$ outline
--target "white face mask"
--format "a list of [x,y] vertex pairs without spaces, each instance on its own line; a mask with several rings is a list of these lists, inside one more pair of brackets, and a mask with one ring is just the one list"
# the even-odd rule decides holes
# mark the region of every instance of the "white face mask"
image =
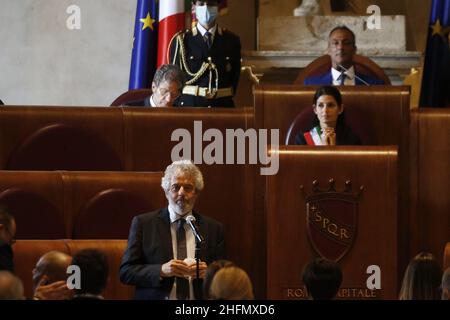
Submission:
[[215,23],[218,13],[218,6],[210,6],[204,5],[202,6],[196,6],[195,11],[196,17],[199,23],[203,26],[213,26]]

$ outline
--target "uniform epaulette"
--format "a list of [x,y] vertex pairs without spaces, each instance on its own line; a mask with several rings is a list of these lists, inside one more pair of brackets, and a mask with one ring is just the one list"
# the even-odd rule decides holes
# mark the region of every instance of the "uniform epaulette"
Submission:
[[197,27],[195,26],[197,25],[193,25],[192,28],[187,30],[188,31],[186,32],[191,31],[193,36],[195,37],[197,35],[198,31]]
[[171,39],[169,43],[169,49],[171,44],[174,40],[174,39],[178,38],[177,37],[185,32],[185,30],[181,30],[176,33],[174,35]]
[[181,34],[186,33],[190,30],[188,29],[184,30],[181,30],[177,32],[174,36],[175,37]]
[[221,29],[222,33],[219,32],[219,34],[223,34],[226,33],[236,37],[238,37],[238,35],[231,31],[225,28],[218,28]]

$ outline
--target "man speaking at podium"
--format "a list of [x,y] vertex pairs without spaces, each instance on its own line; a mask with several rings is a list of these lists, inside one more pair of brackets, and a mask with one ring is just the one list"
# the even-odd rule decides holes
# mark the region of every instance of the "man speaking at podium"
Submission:
[[168,207],[134,217],[131,226],[128,241],[128,245],[123,257],[120,269],[120,278],[123,283],[136,286],[135,298],[146,300],[160,300],[169,299],[174,300],[201,299],[201,281],[192,281],[196,276],[196,263],[194,263],[196,240],[201,243],[200,251],[199,276],[203,278],[208,264],[216,260],[224,258],[224,234],[222,224],[210,218],[193,211],[194,204],[204,186],[202,172],[189,160],[181,160],[174,162],[166,168],[161,184],[168,201]]

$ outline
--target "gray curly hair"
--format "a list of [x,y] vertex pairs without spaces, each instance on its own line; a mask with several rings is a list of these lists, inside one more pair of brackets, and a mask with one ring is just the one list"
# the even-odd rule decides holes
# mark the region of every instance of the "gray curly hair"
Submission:
[[188,176],[193,178],[195,184],[195,188],[196,192],[202,191],[204,187],[203,175],[197,166],[190,160],[179,160],[175,161],[167,167],[161,180],[161,186],[165,192],[168,192],[171,186],[171,181],[173,177],[183,175]]

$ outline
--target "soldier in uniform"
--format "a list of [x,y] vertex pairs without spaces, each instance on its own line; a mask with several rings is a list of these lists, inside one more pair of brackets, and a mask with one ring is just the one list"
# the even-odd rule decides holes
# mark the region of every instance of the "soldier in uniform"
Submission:
[[169,46],[168,59],[169,63],[178,65],[186,75],[186,85],[178,102],[179,106],[198,107],[234,107],[233,97],[236,91],[240,75],[241,61],[241,46],[239,37],[231,32],[217,25],[216,21],[220,0],[209,0],[205,1],[192,1],[195,6],[195,12],[198,23],[190,29],[180,32],[173,37]]

